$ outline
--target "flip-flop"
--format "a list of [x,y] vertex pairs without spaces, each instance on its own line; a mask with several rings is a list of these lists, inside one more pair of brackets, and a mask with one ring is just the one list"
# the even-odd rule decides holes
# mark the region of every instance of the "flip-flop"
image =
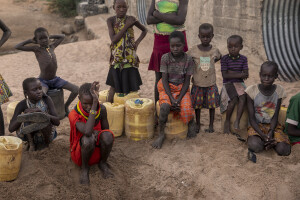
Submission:
[[248,149],[248,159],[254,163],[256,163],[257,159],[255,154],[252,150]]
[[238,140],[243,141],[241,142],[245,142],[247,141],[243,138],[237,133],[233,133],[235,132],[231,133],[236,136]]

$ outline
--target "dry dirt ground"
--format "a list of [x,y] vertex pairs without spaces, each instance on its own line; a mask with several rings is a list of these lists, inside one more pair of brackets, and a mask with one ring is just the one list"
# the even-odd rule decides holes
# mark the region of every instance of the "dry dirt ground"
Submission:
[[[138,142],[130,141],[124,136],[116,139],[108,162],[115,175],[113,179],[104,180],[96,165],[92,167],[90,172],[91,186],[79,186],[79,169],[70,161],[69,144],[69,124],[68,119],[63,119],[58,129],[58,138],[52,143],[48,149],[31,153],[24,151],[23,153],[21,169],[18,177],[14,182],[0,182],[0,199],[250,199],[300,199],[300,183],[299,179],[300,171],[300,145],[294,145],[290,157],[280,157],[272,150],[258,154],[256,164],[247,161],[247,146],[232,135],[224,135],[221,131],[221,116],[217,109],[215,123],[216,133],[204,133],[203,129],[208,126],[208,111],[203,111],[201,120],[203,124],[201,133],[194,139],[166,141],[161,150],[153,150],[150,146],[153,139]],[[94,23],[98,23],[101,28],[101,37],[96,40],[75,43],[59,46],[56,51],[59,66],[58,75],[65,79],[78,85],[95,80],[100,81],[101,89],[106,89],[105,80],[108,72],[109,44],[108,33],[104,21],[96,17]],[[38,76],[39,72],[37,61],[32,53],[20,52],[22,53],[0,56],[0,72],[14,93],[10,100],[14,101],[23,99],[21,84],[26,77]],[[142,42],[138,54],[143,62],[140,67],[143,84],[141,91],[141,97],[153,98],[154,74],[147,71],[148,61],[152,50],[153,34],[148,34],[147,38]],[[245,84],[249,85],[259,82],[257,69],[262,61],[253,59],[249,61],[251,75]],[[286,106],[290,97],[300,91],[300,84],[277,82],[285,87],[289,96],[285,102]],[[216,64],[219,89],[221,87],[221,80],[220,65]],[[3,20],[18,23],[20,16],[7,18]],[[7,103],[2,108],[6,117]],[[23,32],[29,31],[25,23]],[[65,98],[69,93],[65,91]],[[223,48],[222,53],[227,53]],[[5,121],[6,128],[9,125]],[[2,4],[0,9],[3,10]]]

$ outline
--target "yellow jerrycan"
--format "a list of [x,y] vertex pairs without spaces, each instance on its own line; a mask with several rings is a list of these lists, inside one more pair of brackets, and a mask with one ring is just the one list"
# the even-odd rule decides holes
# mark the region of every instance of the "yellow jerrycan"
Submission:
[[120,96],[120,94],[116,93],[114,96],[114,103],[123,104],[125,104],[126,101],[133,98],[139,98],[140,96],[138,92],[130,92],[130,93],[124,96]]
[[108,92],[110,90],[102,90],[104,91],[100,91],[99,94],[99,101],[100,103],[104,103],[107,102]]
[[16,137],[10,136],[0,136],[0,181],[11,181],[17,178],[20,169],[22,154],[22,140]]
[[139,140],[152,138],[154,134],[154,114],[155,108],[153,100],[145,98],[134,98],[126,101],[125,106],[125,132],[127,137],[135,141],[139,141]]
[[278,121],[280,125],[285,126],[286,118],[287,111],[287,107],[283,106],[282,105],[279,113],[278,120]]
[[[181,139],[185,139],[187,136],[188,129],[188,125],[183,123],[180,119],[174,118],[173,114],[171,111],[168,116],[168,118],[165,129],[166,138],[169,139],[177,138]],[[159,102],[158,100],[156,106],[157,115],[159,116],[160,111],[160,107]]]
[[107,117],[109,125],[110,130],[113,132],[115,137],[118,137],[122,135],[124,128],[124,118],[125,110],[124,105],[115,103],[106,102],[102,104],[106,107],[107,113]]
[[14,101],[16,102],[11,102],[7,107],[7,123],[10,123],[10,121],[12,118],[16,107],[19,102],[20,101]]

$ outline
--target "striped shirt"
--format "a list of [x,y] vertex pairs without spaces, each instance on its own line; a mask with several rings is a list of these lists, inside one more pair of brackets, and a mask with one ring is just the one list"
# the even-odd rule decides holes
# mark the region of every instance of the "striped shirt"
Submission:
[[[234,59],[227,54],[228,55],[223,56],[221,60],[221,71],[234,71],[241,72],[245,70],[248,70],[248,64],[247,57],[242,55],[239,55],[239,57],[235,59]],[[223,83],[234,82],[243,82],[243,79],[225,79],[224,77],[223,82]]]

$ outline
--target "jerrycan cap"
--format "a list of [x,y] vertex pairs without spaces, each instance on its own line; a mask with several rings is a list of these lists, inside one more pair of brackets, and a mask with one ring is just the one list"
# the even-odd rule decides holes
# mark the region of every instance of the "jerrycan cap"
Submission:
[[142,100],[138,99],[137,98],[134,102],[136,106],[141,106],[144,102]]

